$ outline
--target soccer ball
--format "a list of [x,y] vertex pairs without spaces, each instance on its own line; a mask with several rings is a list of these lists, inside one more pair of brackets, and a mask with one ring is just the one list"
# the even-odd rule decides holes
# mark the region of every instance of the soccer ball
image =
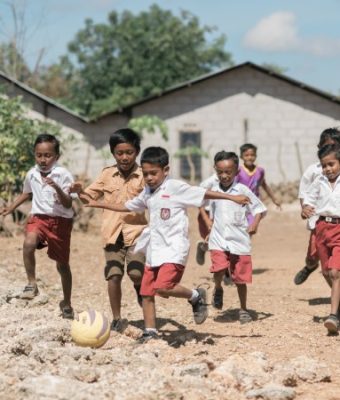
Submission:
[[107,341],[110,336],[110,325],[108,319],[100,312],[90,309],[79,314],[78,317],[73,320],[71,326],[71,336],[74,342],[80,346],[97,348],[103,345]]

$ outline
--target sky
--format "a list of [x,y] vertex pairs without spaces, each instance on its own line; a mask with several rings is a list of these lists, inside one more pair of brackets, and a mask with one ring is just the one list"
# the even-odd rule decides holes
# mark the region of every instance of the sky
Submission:
[[83,28],[85,19],[90,18],[97,23],[105,22],[110,11],[115,10],[119,12],[126,10],[136,13],[146,10],[155,3],[164,9],[171,10],[175,15],[179,15],[181,10],[187,10],[199,18],[201,25],[215,26],[216,30],[210,39],[224,33],[227,37],[225,50],[231,53],[233,61],[236,65],[248,61],[258,64],[275,64],[285,69],[285,75],[321,90],[340,96],[340,0],[181,0],[27,0],[0,0],[0,41],[4,41],[10,37],[13,31],[13,20],[8,3],[17,2],[19,11],[25,5],[25,23],[26,27],[25,56],[31,67],[35,64],[43,48],[42,64],[47,65],[57,61],[60,56],[67,53],[67,45],[79,30]]

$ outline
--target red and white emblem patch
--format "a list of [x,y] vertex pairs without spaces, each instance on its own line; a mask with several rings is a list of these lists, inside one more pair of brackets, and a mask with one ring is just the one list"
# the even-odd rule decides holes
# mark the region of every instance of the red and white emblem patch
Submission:
[[170,209],[168,208],[161,208],[160,216],[162,218],[160,219],[167,220],[170,218],[171,214]]

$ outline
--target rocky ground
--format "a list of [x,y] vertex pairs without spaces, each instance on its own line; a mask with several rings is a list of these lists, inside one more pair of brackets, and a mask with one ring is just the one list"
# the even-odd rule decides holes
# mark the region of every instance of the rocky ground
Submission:
[[[272,210],[264,221],[254,241],[254,281],[249,290],[249,305],[254,321],[242,326],[237,319],[238,300],[235,287],[225,286],[223,312],[209,308],[210,316],[204,325],[196,326],[192,320],[191,309],[185,301],[157,299],[158,321],[162,339],[141,345],[136,342],[142,327],[142,315],[130,282],[124,281],[123,313],[126,320],[126,328],[123,334],[113,334],[102,349],[78,348],[70,339],[70,322],[60,319],[58,305],[61,295],[60,281],[53,264],[42,250],[37,257],[40,295],[30,302],[17,299],[17,294],[26,283],[21,252],[23,236],[0,239],[0,326],[1,330],[0,357],[0,396],[6,400],[17,399],[147,399],[266,399],[331,400],[340,399],[340,336],[328,336],[323,324],[324,317],[329,313],[329,290],[319,272],[315,272],[304,285],[298,287],[293,284],[294,274],[303,264],[308,235],[303,222],[299,220],[297,204],[291,204],[281,212]],[[102,311],[110,318],[110,313],[105,284],[102,275],[103,260],[98,225],[98,218],[94,218],[92,227],[88,233],[74,233],[71,260],[74,279],[73,305],[77,312],[92,308]],[[212,283],[208,270],[209,262],[204,266],[195,265],[193,251],[182,283],[190,287],[206,283],[211,297]],[[192,243],[197,240],[196,225],[192,211]]]

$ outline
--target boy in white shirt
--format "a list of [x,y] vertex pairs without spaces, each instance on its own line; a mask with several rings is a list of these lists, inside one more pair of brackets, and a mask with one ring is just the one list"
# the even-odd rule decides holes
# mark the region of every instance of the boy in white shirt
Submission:
[[[316,248],[315,241],[315,229],[310,229],[307,224],[307,227],[310,231],[310,235],[305,262],[305,266],[294,276],[294,282],[296,285],[300,285],[306,281],[311,273],[317,269],[319,264],[319,259]],[[320,161],[309,166],[304,173],[300,181],[298,198],[299,197],[301,208],[305,197],[312,184],[318,177],[322,175],[322,170]],[[324,145],[331,144],[340,144],[340,132],[338,128],[328,128],[321,133],[318,145],[318,149],[321,149]],[[301,215],[303,219],[308,218],[310,210],[308,207],[303,207]]]
[[[247,308],[247,284],[252,282],[251,244],[250,235],[255,234],[261,219],[266,212],[266,208],[263,204],[253,193],[249,188],[242,184],[235,182],[235,178],[238,172],[239,164],[239,158],[235,153],[222,151],[216,154],[214,160],[216,174],[219,180],[219,184],[212,189],[222,193],[227,193],[231,195],[244,195],[250,198],[250,204],[244,207],[233,202],[227,202],[211,201],[211,212],[214,221],[209,238],[209,248],[211,256],[212,264],[210,271],[214,274],[214,278],[215,286],[212,304],[216,309],[222,309],[223,305],[223,289],[221,284],[226,271],[228,268],[231,277],[236,285],[241,306],[239,315],[241,324],[252,320]],[[247,216],[250,212],[255,218],[251,225],[248,225]],[[203,218],[206,218],[204,206],[199,210],[203,214]]]
[[191,186],[184,182],[169,178],[169,156],[166,150],[160,147],[149,147],[141,155],[141,165],[146,187],[138,196],[122,205],[112,205],[89,201],[88,206],[123,212],[131,211],[142,212],[148,209],[150,218],[149,225],[143,232],[137,243],[135,251],[145,250],[146,254],[146,263],[140,292],[143,297],[143,309],[145,328],[141,341],[145,341],[157,337],[155,301],[156,294],[166,298],[171,297],[186,298],[192,306],[195,322],[199,324],[203,323],[207,317],[206,291],[202,288],[192,290],[180,285],[189,251],[188,220],[186,209],[190,207],[201,207],[205,199],[220,199],[236,201],[241,204],[249,203],[249,198],[243,195],[236,196],[209,191],[203,188]]
[[326,319],[324,324],[330,333],[337,333],[339,326],[340,281],[340,176],[340,147],[337,145],[326,145],[319,150],[318,155],[322,168],[323,175],[319,176],[313,183],[304,199],[303,209],[309,207],[314,215],[311,219],[315,221],[317,219],[315,226],[316,234],[316,247],[321,262],[322,272],[325,277],[329,282],[331,287],[331,309],[329,317]]
[[34,144],[34,152],[36,165],[28,171],[24,182],[23,193],[9,206],[4,208],[0,214],[5,216],[11,213],[19,206],[32,196],[32,207],[26,228],[26,234],[23,246],[23,257],[28,283],[20,297],[29,301],[39,294],[36,280],[35,267],[35,250],[48,246],[48,256],[56,262],[57,269],[60,274],[64,298],[59,304],[63,318],[73,319],[74,313],[71,304],[72,276],[69,263],[70,247],[70,241],[73,219],[72,198],[68,191],[73,182],[73,178],[69,171],[57,164],[60,154],[60,143],[53,135],[45,134],[39,134]]

